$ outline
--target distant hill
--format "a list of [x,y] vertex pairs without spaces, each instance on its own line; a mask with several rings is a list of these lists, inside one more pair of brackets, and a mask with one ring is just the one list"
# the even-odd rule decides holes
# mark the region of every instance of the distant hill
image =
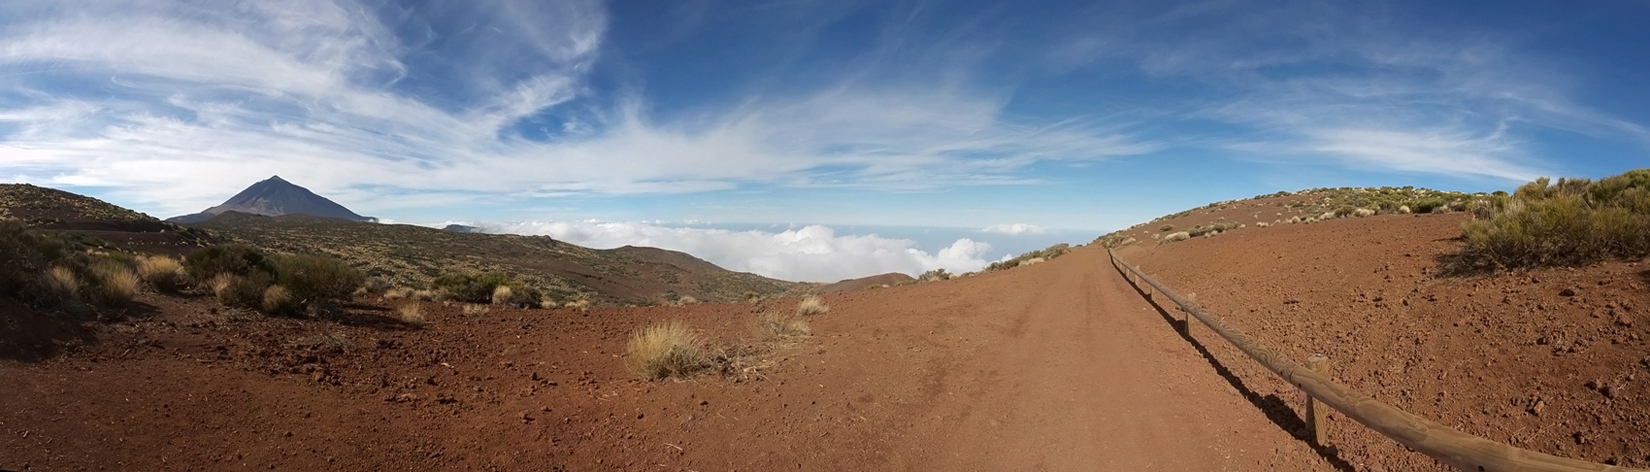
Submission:
[[871,287],[886,288],[916,282],[915,278],[903,273],[886,273],[878,275],[855,279],[850,279],[816,287],[815,292],[823,294],[858,291],[865,290]]
[[477,227],[459,224],[450,224],[441,229],[445,231],[461,233],[481,233],[482,231]]
[[299,215],[269,217],[230,211],[208,221],[194,225],[229,239],[280,252],[325,253],[345,260],[366,273],[405,286],[423,286],[442,274],[500,272],[512,275],[540,289],[557,301],[585,298],[604,303],[658,304],[686,295],[702,301],[743,301],[747,291],[770,297],[807,286],[725,269],[688,254],[655,248],[625,247],[607,250],[592,249],[541,236],[497,235],[397,224],[373,224]]
[[153,253],[179,254],[186,253],[200,246],[215,243],[215,238],[208,232],[171,223],[97,199],[60,190],[25,184],[0,184],[0,219],[17,219],[32,227],[50,231],[81,234],[96,239],[87,241],[94,246],[104,246],[106,242],[116,248]]
[[305,188],[286,181],[278,176],[274,176],[269,179],[255,183],[223,203],[199,213],[174,217],[165,221],[186,224],[203,222],[230,211],[263,216],[304,215],[362,222],[375,221],[375,219],[361,216],[342,206]]

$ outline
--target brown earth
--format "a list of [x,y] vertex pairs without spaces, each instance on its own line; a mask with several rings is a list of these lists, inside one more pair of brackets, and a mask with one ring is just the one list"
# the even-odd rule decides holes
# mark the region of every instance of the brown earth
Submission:
[[[1177,331],[1179,311],[1157,309],[1110,267],[1103,249],[1088,246],[1041,264],[936,283],[826,295],[831,313],[810,318],[814,337],[758,340],[750,328],[759,311],[794,310],[796,299],[679,307],[510,310],[465,315],[460,306],[425,302],[422,328],[393,319],[400,301],[362,300],[333,320],[274,319],[222,309],[209,299],[143,295],[122,321],[93,323],[0,301],[0,376],[9,395],[0,395],[0,470],[282,469],[293,470],[467,469],[640,470],[1443,470],[1438,464],[1333,413],[1328,447],[1302,441],[1302,395],[1201,327]],[[1486,438],[1568,457],[1642,466],[1650,462],[1650,404],[1645,397],[1650,270],[1635,262],[1490,275],[1445,276],[1435,273],[1437,258],[1453,250],[1461,215],[1393,216],[1237,230],[1173,244],[1139,243],[1119,253],[1291,359],[1321,351],[1333,358],[1332,378],[1391,404]],[[650,321],[683,319],[737,359],[726,374],[704,374],[685,381],[640,382],[623,368],[627,334]],[[1196,211],[1172,221],[1176,226],[1249,216],[1273,201]]]
[[[1121,249],[1118,254],[1182,293],[1194,293],[1198,303],[1299,363],[1315,352],[1332,359],[1332,379],[1389,404],[1482,437],[1546,453],[1591,461],[1645,467],[1650,459],[1650,327],[1644,311],[1650,304],[1650,268],[1639,262],[1612,262],[1582,269],[1549,269],[1492,274],[1440,275],[1439,259],[1456,249],[1464,214],[1335,219],[1309,225],[1242,229],[1211,237],[1159,245],[1148,243]],[[1396,470],[1448,470],[1336,414],[1336,424],[1329,437],[1345,461]],[[1200,326],[1193,326],[1193,338],[1246,387],[1262,398],[1282,398],[1284,402],[1257,401],[1271,412],[1299,404],[1303,395]],[[1186,217],[1207,220],[1222,216],[1218,209]]]
[[[830,296],[831,313],[812,318],[814,337],[782,343],[749,339],[755,311],[794,309],[795,298],[748,304],[577,310],[499,310],[464,316],[458,307],[426,302],[429,324],[418,330],[386,318],[387,303],[363,303],[347,322],[271,319],[221,311],[208,300],[142,296],[143,307],[130,321],[90,325],[94,335],[64,340],[53,357],[0,360],[0,375],[14,394],[0,397],[0,467],[26,470],[243,468],[366,470],[410,468],[596,470],[1249,470],[1283,466],[1322,470],[1331,464],[1250,403],[1105,263],[1104,253],[1087,249],[1044,264],[946,282]],[[724,343],[744,345],[759,353],[743,376],[703,375],[687,381],[639,382],[621,366],[626,333],[649,320],[680,318]],[[51,316],[13,311],[9,319]]]

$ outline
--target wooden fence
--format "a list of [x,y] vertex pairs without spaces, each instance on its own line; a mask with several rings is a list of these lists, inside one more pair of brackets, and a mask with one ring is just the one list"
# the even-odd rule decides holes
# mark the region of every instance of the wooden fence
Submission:
[[[1325,405],[1406,446],[1464,471],[1644,471],[1648,470],[1614,466],[1571,459],[1515,447],[1468,434],[1388,405],[1328,379],[1321,370],[1326,363],[1317,355],[1313,361],[1318,372],[1291,362],[1239,330],[1214,317],[1161,283],[1126,263],[1108,249],[1113,265],[1149,297],[1161,294],[1243,352],[1307,394],[1313,403]],[[1321,443],[1323,437],[1322,408],[1312,408],[1307,420]]]

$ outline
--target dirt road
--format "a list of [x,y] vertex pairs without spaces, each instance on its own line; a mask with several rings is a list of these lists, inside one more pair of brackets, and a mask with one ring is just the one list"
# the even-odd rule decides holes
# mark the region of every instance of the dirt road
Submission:
[[1228,376],[1111,268],[1102,250],[1085,248],[1043,264],[940,283],[828,296],[831,313],[811,319],[815,336],[774,348],[760,380],[736,382],[712,375],[681,382],[638,382],[621,366],[626,333],[651,320],[681,318],[720,341],[750,337],[749,323],[757,311],[793,309],[795,300],[751,304],[591,310],[501,310],[466,316],[455,306],[429,305],[429,325],[417,330],[258,318],[225,321],[209,300],[143,299],[157,309],[148,317],[100,329],[93,342],[48,360],[0,360],[0,376],[17,395],[0,396],[0,469],[50,470],[98,468],[337,470],[427,469],[574,470],[1327,470],[1332,465],[1289,432],[1298,428],[1299,398],[1259,397]]

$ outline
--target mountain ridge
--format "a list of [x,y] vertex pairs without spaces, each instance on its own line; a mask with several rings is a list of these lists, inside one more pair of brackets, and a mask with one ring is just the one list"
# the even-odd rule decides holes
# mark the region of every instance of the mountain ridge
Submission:
[[280,216],[292,214],[341,219],[362,222],[377,222],[376,218],[362,216],[335,202],[300,186],[287,181],[277,175],[253,184],[219,205],[211,207],[201,212],[169,218],[164,221],[184,224],[204,222],[230,211],[265,216]]

